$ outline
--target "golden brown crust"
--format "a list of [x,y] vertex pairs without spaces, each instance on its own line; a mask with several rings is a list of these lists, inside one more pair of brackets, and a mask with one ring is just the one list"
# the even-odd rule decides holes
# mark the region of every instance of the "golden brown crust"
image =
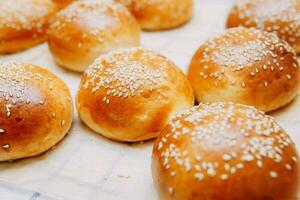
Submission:
[[141,25],[142,29],[152,31],[158,30],[162,30],[174,28],[182,25],[186,23],[190,19],[192,15],[193,5],[193,0],[163,0],[165,1],[157,0],[115,0],[125,5],[131,12],[136,18]]
[[63,81],[48,71],[39,67],[27,64],[23,64],[14,62],[0,62],[0,110],[0,161],[13,160],[38,155],[44,152],[53,146],[62,139],[70,128],[72,121],[72,102],[69,90]]
[[154,181],[159,192],[160,199],[167,200],[197,199],[206,200],[216,199],[229,200],[257,200],[274,199],[287,200],[296,199],[300,173],[299,158],[295,145],[282,128],[277,125],[272,118],[257,110],[253,107],[230,103],[214,103],[212,104],[201,104],[173,118],[162,132],[156,141],[153,149],[152,164],[152,170]]
[[134,18],[124,6],[110,1],[102,1],[98,2],[75,2],[60,12],[51,20],[51,24],[48,31],[49,39],[49,47],[55,60],[58,64],[71,70],[82,72],[99,56],[112,50],[123,47],[129,47],[138,46],[140,41],[140,27]]
[[57,6],[49,0],[15,0],[12,4],[12,0],[2,0],[0,3],[0,53],[12,53],[24,50],[45,41],[47,38],[45,33],[48,26],[48,21],[51,16],[57,11]]
[[192,88],[184,75],[174,64],[164,57],[148,50],[134,48],[134,49],[115,51],[103,56],[96,60],[94,64],[89,67],[82,78],[81,85],[77,95],[77,107],[80,118],[90,127],[97,132],[111,139],[122,141],[139,141],[154,138],[166,124],[171,115],[183,109],[191,107],[194,102],[194,98]]
[[232,101],[249,105],[253,105],[263,111],[268,112],[279,108],[289,103],[297,96],[300,78],[299,65],[294,50],[285,42],[280,40],[274,34],[255,29],[239,28],[233,28],[201,46],[195,54],[191,62],[188,77],[195,91],[197,101],[200,102]]
[[72,3],[73,2],[75,1],[73,0],[53,0],[53,2],[57,4],[60,9],[61,7],[61,9],[66,7]]
[[253,27],[261,29],[272,32],[276,32],[280,38],[286,40],[296,51],[298,54],[300,51],[300,28],[298,24],[300,23],[299,19],[300,11],[300,1],[296,0],[255,0],[251,1],[247,0],[239,0],[234,6],[231,11],[228,17],[227,23],[227,27],[230,28],[240,26]]

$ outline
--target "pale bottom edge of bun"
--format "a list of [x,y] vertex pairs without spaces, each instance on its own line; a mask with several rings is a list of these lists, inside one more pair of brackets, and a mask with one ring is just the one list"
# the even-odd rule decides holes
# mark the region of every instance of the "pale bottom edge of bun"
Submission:
[[75,54],[73,55],[77,54],[66,50],[64,48],[57,46],[53,41],[52,43],[49,39],[48,43],[48,47],[52,55],[52,57],[55,63],[60,67],[74,72],[81,73],[85,71],[85,70],[91,63],[87,61],[87,58],[83,58],[83,56],[78,56],[77,59],[71,59],[72,56],[69,54]]
[[13,158],[8,159],[6,158],[2,158],[1,154],[0,156],[0,162],[11,162],[20,160],[28,158],[37,157],[47,153],[49,151],[54,148],[60,143],[61,143],[68,134],[71,128],[72,124],[72,121],[68,126],[66,130],[67,131],[64,131],[60,138],[46,148],[40,151],[34,152],[31,153],[25,156],[16,156]]
[[160,131],[156,132],[151,132],[145,135],[138,137],[131,138],[127,137],[124,136],[123,138],[116,136],[115,136],[112,134],[108,133],[108,131],[103,129],[99,124],[95,123],[93,119],[91,117],[88,110],[83,108],[78,108],[78,111],[81,121],[94,132],[106,138],[114,141],[123,142],[138,142],[150,140],[155,138],[159,135]]
[[152,22],[140,22],[141,27],[143,31],[148,32],[153,32],[166,31],[179,28],[184,26],[188,24],[190,21],[192,17],[191,15],[189,18],[184,21],[177,23],[175,23],[171,25],[154,25],[152,24],[160,23],[160,21],[154,23]]
[[177,106],[168,116],[169,117],[165,120],[165,124],[164,126],[161,130],[153,132],[150,132],[141,136],[131,137],[132,138],[126,137],[120,138],[119,136],[115,136],[112,134],[108,133],[108,131],[102,128],[99,124],[95,123],[90,114],[89,110],[79,105],[77,99],[76,101],[76,105],[79,117],[83,123],[93,131],[111,140],[117,141],[120,142],[140,142],[154,139],[158,137],[161,132],[167,124],[171,119],[172,117],[193,106],[194,104],[194,100],[193,98],[191,105],[187,104],[182,104],[181,106]]
[[10,54],[20,52],[26,50],[44,42],[47,40],[47,36],[43,35],[44,36],[39,36],[34,38],[30,37],[31,38],[25,38],[14,40],[5,41],[0,42],[0,54]]
[[[259,110],[264,111],[262,112],[268,113],[275,112],[283,108],[288,106],[294,101],[298,98],[298,94],[295,94],[290,98],[286,100],[286,99],[283,100],[279,103],[275,103],[277,104],[276,106],[274,105],[270,106],[270,104],[268,105],[264,108],[255,106],[255,105],[250,104],[246,102],[237,101],[231,100],[221,100],[218,102],[230,102],[242,104],[250,106],[254,106],[255,107]],[[197,97],[196,104],[203,103],[215,103],[219,101],[206,101],[200,100]]]
[[54,40],[49,39],[48,42],[48,47],[52,55],[53,60],[55,61],[57,65],[65,69],[67,69],[74,72],[81,73],[85,71],[97,58],[111,51],[113,51],[117,49],[126,48],[136,47],[139,46],[140,41],[130,42],[128,44],[120,42],[120,44],[111,45],[110,48],[106,47],[106,50],[103,50],[102,47],[94,46],[95,47],[90,47],[84,50],[80,50],[83,52],[77,52],[71,51],[59,45],[59,43],[52,41]]
[[292,104],[298,97],[298,94],[296,94],[293,99],[292,97],[289,101],[286,101],[286,103],[280,105],[273,109],[267,110],[269,111],[265,111],[263,112],[270,113],[275,112],[281,110],[279,109],[285,108]]
[[66,64],[58,58],[54,56],[52,56],[53,59],[57,66],[66,70],[68,70],[75,73],[83,73],[86,69],[87,67],[88,69],[89,64],[85,65],[84,67],[82,66],[78,66],[77,64],[77,67],[75,63],[74,65],[72,64]]

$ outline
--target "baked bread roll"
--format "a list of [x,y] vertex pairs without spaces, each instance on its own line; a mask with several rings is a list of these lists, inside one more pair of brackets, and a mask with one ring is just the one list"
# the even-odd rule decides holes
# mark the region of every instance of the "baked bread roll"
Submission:
[[185,199],[194,200],[202,199],[243,200],[256,200],[275,199],[286,200],[297,199],[297,191],[299,184],[299,156],[293,142],[282,128],[277,125],[272,118],[257,110],[253,107],[230,103],[214,103],[210,104],[203,104],[186,111],[172,119],[155,142],[152,159],[152,173],[160,198],[166,200],[181,200]]
[[251,28],[249,29],[243,27],[230,29],[220,36],[208,41],[199,48],[192,59],[189,70],[188,77],[194,89],[196,96],[197,102],[208,102],[229,101],[252,105],[266,112],[272,111],[288,104],[297,96],[300,76],[299,71],[299,66],[295,52],[286,42],[279,39],[275,34]]
[[174,28],[182,25],[186,23],[190,19],[192,15],[193,5],[193,0],[150,0],[152,1],[146,0],[114,0],[121,3],[127,7],[136,18],[139,22],[142,28],[142,29],[152,31],[158,30],[162,30]]
[[300,0],[251,0],[253,1],[245,0],[238,0],[230,12],[227,23],[228,28],[240,26],[253,27],[265,30],[271,32],[276,32],[280,38],[285,40],[295,49],[297,53],[300,53],[300,28],[299,24],[300,6]]
[[1,0],[0,3],[0,53],[13,53],[24,50],[45,41],[47,37],[45,32],[48,27],[48,21],[51,16],[57,11],[57,6],[49,0]]
[[58,6],[60,8],[65,8],[66,7],[74,1],[75,0],[53,0]]
[[132,142],[145,140],[155,138],[166,124],[172,115],[182,110],[193,106],[194,102],[194,95],[190,84],[184,74],[170,61],[166,58],[154,52],[140,48],[129,48],[115,51],[102,56],[93,63],[86,71],[83,76],[77,96],[77,109],[80,117],[84,123],[96,132],[106,137],[114,140]]
[[50,27],[48,31],[49,39],[49,47],[53,55],[54,59],[58,64],[71,70],[81,72],[85,70],[97,57],[110,51],[116,49],[123,47],[129,47],[138,46],[140,41],[140,27],[135,19],[125,7],[110,0],[104,0],[100,1],[96,1],[82,2],[78,1],[73,3],[66,8],[62,10],[53,18],[52,18]]
[[72,102],[69,90],[63,81],[45,69],[33,65],[14,62],[0,62],[0,161],[6,161],[39,155],[49,149],[62,140],[70,128],[72,121]]

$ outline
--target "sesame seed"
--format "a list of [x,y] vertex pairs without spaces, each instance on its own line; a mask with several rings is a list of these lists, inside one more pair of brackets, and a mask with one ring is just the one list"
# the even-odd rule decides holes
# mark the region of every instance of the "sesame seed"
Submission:
[[[269,73],[277,71],[277,70],[284,71],[285,69],[290,71],[291,66],[284,61],[284,57],[287,52],[289,55],[296,56],[295,52],[293,48],[285,42],[281,41],[276,35],[252,28],[247,29],[239,27],[237,28],[230,29],[221,35],[212,39],[204,44],[200,56],[195,57],[201,66],[201,67],[206,66],[209,70],[203,68],[198,72],[202,78],[201,81],[205,81],[207,76],[214,78],[216,80],[206,79],[211,83],[210,87],[220,87],[221,83],[227,81],[226,77],[232,77],[231,76],[226,76],[226,72],[231,71],[235,73],[239,73],[242,71],[246,71],[248,75],[254,76],[259,75],[264,78],[254,87],[263,87],[272,89],[274,86],[272,80],[269,80]],[[237,85],[245,89],[249,87],[250,82],[244,81],[238,82],[229,79],[228,82],[234,86]],[[211,66],[218,66],[219,70],[215,71]],[[277,76],[286,76],[283,72]],[[294,57],[294,62],[297,67],[296,57]],[[246,73],[241,73],[240,76],[245,76]],[[293,77],[287,76],[289,80]],[[247,80],[242,78],[238,80]],[[233,43],[230,41],[236,41]],[[212,62],[215,65],[211,65]],[[271,59],[266,59],[270,57]]]
[[[167,79],[166,67],[171,62],[168,60],[151,51],[140,48],[131,48],[129,49],[123,49],[114,51],[104,55],[95,61],[93,65],[88,68],[85,75],[87,77],[86,81],[82,83],[82,89],[86,89],[91,85],[93,93],[99,90],[106,90],[103,100],[106,104],[110,104],[110,98],[125,98],[138,96],[142,96],[146,92],[153,91],[154,86]],[[150,62],[156,67],[154,68],[149,68],[149,66],[139,61],[135,60],[135,52],[140,52],[142,60]],[[115,87],[111,86],[111,81],[115,81]],[[106,66],[102,64],[106,62]]]
[[5,130],[4,129],[0,129],[0,134],[6,133],[5,132]]
[[278,175],[275,171],[271,171],[270,174],[271,177],[273,178],[277,178],[278,176]]
[[197,173],[196,172],[195,177],[197,180],[202,181],[204,178],[204,174],[200,173]]
[[174,194],[174,190],[171,186],[170,188],[169,186],[168,191],[171,195]]
[[263,69],[266,70],[267,68],[267,66],[265,65],[263,65]]
[[23,30],[21,29],[35,31],[41,33],[43,29],[42,28],[47,22],[45,18],[55,11],[54,6],[50,7],[48,2],[41,1],[38,4],[33,1],[18,0],[14,0],[14,4],[11,4],[11,0],[1,0],[0,9],[1,11],[0,16],[1,20],[0,27],[3,28],[9,28],[18,31]]
[[241,163],[239,163],[235,166],[239,169],[241,169],[245,166]]
[[246,86],[245,81],[244,83],[243,81],[241,85],[244,89]]
[[222,174],[221,176],[221,180],[226,180],[230,177],[226,174]]
[[243,160],[248,162],[253,161],[254,157],[252,156],[253,155],[247,154],[243,156],[242,159]]
[[[294,44],[296,40],[295,36],[298,31],[298,16],[297,1],[291,0],[287,0],[283,1],[275,1],[271,3],[267,2],[255,1],[240,1],[235,4],[236,8],[232,10],[232,14],[234,14],[238,16],[240,22],[239,26],[253,27],[271,32],[275,32],[280,37],[290,43]],[[281,26],[276,25],[280,22]],[[275,48],[273,44],[272,49]]]
[[5,149],[9,149],[10,147],[10,145],[9,144],[6,144],[2,145],[2,148]]
[[207,170],[207,174],[212,177],[216,175],[216,171],[213,169],[211,168]]
[[196,156],[196,160],[200,162],[202,159],[202,157],[198,155]]
[[286,164],[285,166],[287,170],[292,170],[292,166],[290,164]]
[[232,158],[230,155],[226,154],[223,155],[223,160],[228,161],[230,161]]
[[[274,120],[272,117],[266,115],[252,106],[247,106],[234,103],[200,103],[199,105],[174,116],[165,130],[169,130],[165,133],[163,132],[159,142],[163,143],[164,147],[160,149],[160,155],[163,161],[164,170],[168,166],[171,173],[176,169],[180,169],[181,173],[193,173],[194,178],[200,181],[207,177],[224,180],[234,177],[238,172],[247,170],[249,166],[256,166],[262,169],[265,167],[264,159],[268,159],[276,163],[285,161],[286,147],[293,145],[291,140]],[[224,154],[205,157],[192,153],[181,142],[183,141],[190,141],[194,144],[200,144],[199,152],[203,152],[202,144],[214,145],[216,144],[229,152]],[[275,171],[271,171],[268,174],[275,179],[278,175]],[[292,165],[284,163],[284,166],[288,171]],[[236,129],[235,133],[228,131],[232,126]],[[296,155],[290,159],[297,160]],[[182,133],[185,129],[185,134]],[[244,142],[237,142],[242,140]]]
[[[236,156],[238,155],[234,152],[231,152],[231,156],[234,158],[238,157]],[[231,119],[233,119],[232,117]]]
[[260,168],[264,167],[263,166],[263,162],[260,160],[257,161],[257,166]]
[[[13,103],[11,104],[7,103],[5,106],[5,113],[8,118],[12,116],[14,111],[14,107],[18,104],[18,102],[26,104],[30,104],[30,100],[25,93],[26,83],[26,81],[31,80],[40,80],[43,78],[42,74],[41,74],[37,72],[33,72],[33,68],[31,65],[17,62],[7,62],[4,61],[0,62],[1,67],[0,68],[0,78],[3,84],[6,84],[10,86],[6,89],[2,89],[4,99],[7,101],[11,101]],[[43,105],[46,101],[38,101],[39,104]],[[47,79],[48,82],[48,78],[44,78]]]
[[234,167],[233,166],[230,170],[231,174],[235,174],[236,172],[236,168]]
[[226,171],[230,171],[230,166],[227,162],[224,166],[224,167]]
[[[116,29],[116,25],[113,24],[120,24],[120,16],[125,17],[127,23],[130,24],[135,23],[135,22],[130,13],[125,7],[112,1],[106,0],[101,2],[93,1],[76,1],[66,8],[57,13],[54,18],[50,22],[50,27],[48,31],[49,35],[57,34],[67,28],[69,24],[76,23],[80,23],[81,20],[87,20],[91,21],[99,19],[98,15],[104,15],[110,12],[110,20],[101,20],[102,23],[98,22],[97,26],[91,26],[88,33],[83,33],[81,41],[76,44],[78,48],[83,48],[88,36],[93,37],[97,42],[102,43],[104,42],[103,35],[102,33],[111,28],[112,24]],[[59,38],[70,40],[70,36],[65,34],[61,34]]]
[[163,147],[163,143],[161,142],[159,142],[158,146],[158,150],[159,150]]

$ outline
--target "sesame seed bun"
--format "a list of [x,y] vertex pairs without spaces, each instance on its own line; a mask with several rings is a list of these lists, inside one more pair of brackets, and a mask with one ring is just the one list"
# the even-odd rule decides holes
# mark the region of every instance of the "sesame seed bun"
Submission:
[[13,53],[27,49],[40,43],[46,41],[47,37],[45,32],[48,27],[48,21],[51,16],[57,11],[57,6],[49,0],[13,0],[15,1],[7,0],[1,0],[0,3],[0,53]]
[[190,19],[192,15],[193,5],[193,0],[115,0],[121,3],[127,7],[136,18],[140,24],[142,29],[151,31],[168,29],[175,28],[184,24]]
[[190,64],[188,77],[194,89],[196,96],[197,102],[204,102],[231,101],[254,106],[263,111],[268,112],[279,108],[291,102],[297,96],[299,85],[300,75],[299,66],[295,52],[285,41],[279,39],[275,34],[252,28],[251,29],[239,27],[228,30],[220,36],[213,39],[207,42],[200,47],[195,54]]
[[0,62],[0,161],[5,161],[12,160],[39,155],[55,145],[64,137],[70,128],[72,121],[72,102],[69,90],[63,81],[45,69],[33,65],[14,62]]
[[277,125],[273,119],[253,107],[231,103],[214,103],[210,104],[201,104],[178,115],[172,119],[157,139],[153,148],[152,167],[153,178],[161,200],[180,200],[185,199],[194,200],[198,199],[209,200],[214,199],[231,200],[235,199],[252,200],[276,199],[285,200],[297,199],[296,195],[299,184],[299,157],[295,145],[283,129]]
[[238,0],[232,9],[228,17],[227,24],[228,28],[240,26],[250,27],[254,27],[265,30],[271,32],[276,32],[280,38],[285,40],[295,49],[297,53],[300,53],[300,25],[299,27],[300,20],[299,16],[300,12],[300,0],[254,0],[250,1],[246,0]]
[[113,140],[133,142],[155,138],[166,124],[172,115],[184,109],[189,108],[194,105],[194,95],[190,84],[184,74],[170,61],[166,58],[154,52],[140,48],[132,48],[115,51],[102,56],[91,65],[84,74],[81,83],[77,96],[77,109],[80,117],[85,124],[98,133]]
[[75,2],[59,12],[54,18],[52,18],[50,27],[48,31],[49,39],[49,47],[55,61],[60,65],[74,71],[83,72],[97,57],[110,51],[116,49],[123,47],[129,47],[138,46],[140,41],[140,27],[135,19],[125,7],[120,4],[107,0],[102,1],[86,2]]

